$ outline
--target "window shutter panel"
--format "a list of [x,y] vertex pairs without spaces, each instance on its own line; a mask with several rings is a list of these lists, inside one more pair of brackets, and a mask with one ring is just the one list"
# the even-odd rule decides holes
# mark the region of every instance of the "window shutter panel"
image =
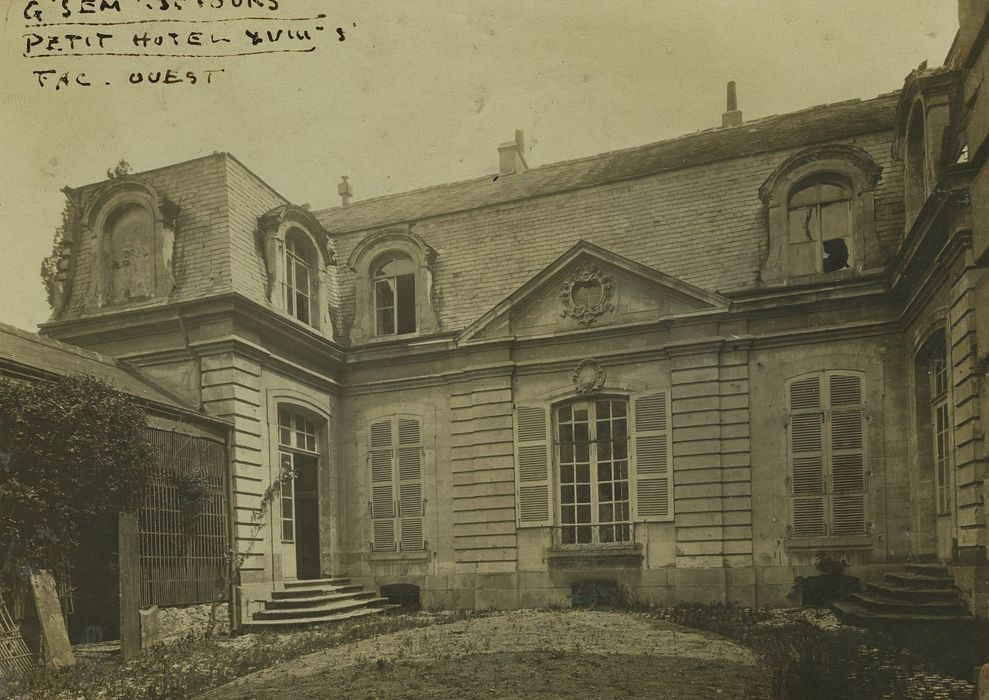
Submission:
[[839,535],[865,534],[864,431],[864,413],[862,395],[862,382],[859,376],[833,373],[829,375],[830,429],[829,433],[831,462],[832,500],[832,533]]
[[519,527],[552,526],[551,489],[551,477],[550,466],[552,462],[550,451],[551,446],[548,409],[541,405],[519,405],[515,413],[517,513]]
[[397,547],[396,542],[396,523],[394,483],[394,451],[392,445],[392,421],[390,418],[372,423],[370,427],[370,438],[369,461],[371,469],[371,507],[373,551],[395,551]]
[[662,391],[636,397],[632,403],[632,431],[634,478],[634,495],[635,519],[647,521],[663,521],[673,519],[672,439],[670,400],[669,392]]
[[400,549],[405,551],[420,550],[424,549],[423,519],[422,464],[423,447],[421,440],[419,420],[414,418],[398,418],[398,445],[399,537]]
[[822,536],[826,534],[825,515],[824,434],[824,415],[821,404],[820,374],[793,382],[789,386],[789,407],[788,434],[791,460],[792,532],[795,537]]

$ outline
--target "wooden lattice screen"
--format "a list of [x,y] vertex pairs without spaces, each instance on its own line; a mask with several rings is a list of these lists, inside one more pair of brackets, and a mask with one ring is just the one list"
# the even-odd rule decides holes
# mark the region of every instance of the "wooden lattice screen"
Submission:
[[226,447],[220,442],[158,429],[149,429],[150,440],[157,454],[138,515],[142,606],[170,606],[210,602],[220,596],[228,547]]

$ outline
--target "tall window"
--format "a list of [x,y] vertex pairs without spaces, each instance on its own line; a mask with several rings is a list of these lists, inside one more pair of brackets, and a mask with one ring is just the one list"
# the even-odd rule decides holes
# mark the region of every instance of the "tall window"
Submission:
[[316,325],[315,319],[318,318],[316,288],[316,268],[317,254],[312,244],[304,234],[294,229],[286,235],[285,250],[285,280],[286,308],[289,314],[309,325]]
[[293,478],[282,487],[280,498],[281,511],[280,516],[282,542],[294,542],[296,538],[296,484],[300,474],[308,475],[318,458],[316,427],[314,421],[285,409],[280,409],[278,414],[279,432],[279,453],[281,474],[293,474]]
[[853,261],[851,221],[851,194],[847,184],[833,177],[823,177],[804,184],[790,195],[788,211],[791,273],[806,274],[816,272],[832,273],[849,268]]
[[932,442],[935,474],[937,490],[937,511],[939,515],[949,514],[951,504],[950,471],[950,425],[948,407],[948,372],[945,346],[943,336],[939,336],[941,341],[936,344],[930,357],[928,366],[930,387]]
[[791,529],[794,537],[866,535],[865,498],[864,392],[862,376],[856,372],[828,371],[795,378],[788,383],[788,424],[791,480],[790,484],[792,511]]
[[412,333],[416,331],[416,309],[415,268],[410,258],[396,257],[387,260],[376,268],[373,277],[377,336]]
[[557,456],[559,469],[561,544],[586,544],[630,541],[629,448],[627,402],[623,399],[602,399],[564,405],[557,408]]
[[369,460],[371,484],[372,547],[374,551],[423,550],[425,546],[423,527],[424,504],[422,488],[422,465],[424,453],[420,418],[412,416],[393,416],[373,422],[369,429]]

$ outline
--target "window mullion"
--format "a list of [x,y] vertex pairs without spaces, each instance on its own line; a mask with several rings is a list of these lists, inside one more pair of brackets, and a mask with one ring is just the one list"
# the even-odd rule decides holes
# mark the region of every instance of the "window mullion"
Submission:
[[599,539],[599,528],[600,524],[598,490],[598,466],[596,416],[595,404],[588,401],[588,413],[589,425],[588,429],[589,477],[589,485],[591,493],[591,507],[592,543],[597,543]]

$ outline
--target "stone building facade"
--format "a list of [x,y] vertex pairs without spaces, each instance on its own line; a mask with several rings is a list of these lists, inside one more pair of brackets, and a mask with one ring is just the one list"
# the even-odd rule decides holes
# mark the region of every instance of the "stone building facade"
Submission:
[[[912,71],[899,92],[745,122],[733,111],[723,127],[626,150],[529,169],[521,135],[500,147],[497,175],[352,203],[346,180],[343,206],[316,212],[289,202],[230,154],[220,154],[66,191],[77,217],[63,252],[55,313],[43,330],[51,336],[125,359],[208,412],[232,422],[235,535],[249,562],[240,575],[241,608],[286,581],[341,574],[368,585],[415,584],[425,605],[486,608],[547,605],[567,601],[575,584],[594,579],[617,582],[638,600],[786,605],[795,577],[811,572],[818,551],[845,558],[866,580],[912,561],[947,561],[974,610],[987,610],[984,427],[986,314],[987,213],[986,2],[964,0],[961,30],[944,67]],[[266,488],[285,470],[294,473],[294,484],[277,500],[262,542],[250,543],[252,517]]]

